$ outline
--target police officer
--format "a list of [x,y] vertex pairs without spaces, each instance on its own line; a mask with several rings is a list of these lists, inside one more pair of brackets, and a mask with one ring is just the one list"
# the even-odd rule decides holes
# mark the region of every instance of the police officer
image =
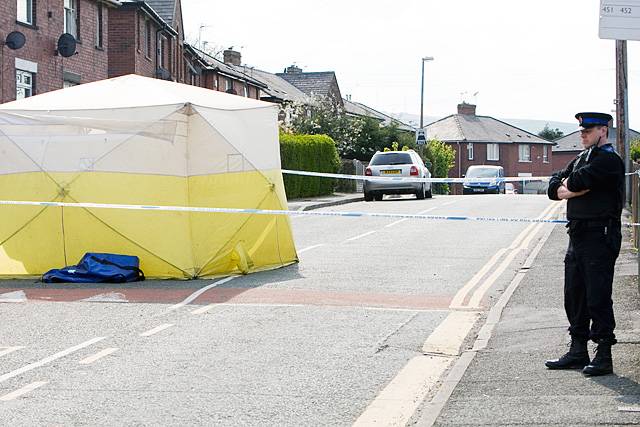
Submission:
[[[545,365],[550,369],[582,369],[583,374],[594,376],[613,373],[611,346],[617,342],[614,333],[615,324],[612,297],[612,286],[615,262],[620,250],[621,240],[621,225],[620,220],[624,197],[624,164],[608,140],[609,123],[612,119],[610,114],[585,112],[576,114],[581,127],[581,140],[584,150],[563,170],[553,175],[549,182],[548,195],[552,200],[567,199],[567,211],[569,243],[565,258],[564,306],[570,326],[571,344],[569,351],[558,359],[546,361]],[[593,360],[589,359],[587,344],[589,338],[598,344]]]

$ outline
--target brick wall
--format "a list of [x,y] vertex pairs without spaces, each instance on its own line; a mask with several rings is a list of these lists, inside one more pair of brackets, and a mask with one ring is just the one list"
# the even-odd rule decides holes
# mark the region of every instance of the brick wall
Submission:
[[92,0],[79,0],[80,30],[77,47],[77,54],[67,59],[55,54],[58,37],[64,32],[64,0],[35,0],[35,23],[30,26],[16,23],[17,16],[16,1],[2,0],[0,4],[0,38],[4,39],[10,31],[21,31],[26,37],[25,47],[15,51],[4,47],[4,54],[1,59],[0,96],[2,102],[16,100],[15,63],[16,58],[32,62],[37,64],[37,73],[35,77],[35,94],[42,93],[62,88],[64,72],[71,73],[79,78],[80,84],[107,78],[108,53],[109,43],[107,35],[108,17],[106,6],[103,6],[103,48],[96,47],[96,35],[98,3]]
[[553,172],[565,169],[568,164],[582,151],[577,150],[575,151],[558,151],[554,152],[553,163]]

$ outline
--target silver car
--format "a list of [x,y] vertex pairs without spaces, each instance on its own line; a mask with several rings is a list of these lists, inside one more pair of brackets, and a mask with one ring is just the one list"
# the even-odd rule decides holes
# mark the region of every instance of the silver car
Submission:
[[[430,178],[431,174],[418,154],[412,150],[406,151],[398,151],[376,152],[365,171],[366,176],[377,176],[401,178],[401,177],[420,178]],[[385,179],[386,180],[366,180],[364,183],[364,195],[365,201],[382,200],[383,194],[415,194],[417,199],[432,198],[432,190],[430,182],[409,182],[399,179],[397,181]]]

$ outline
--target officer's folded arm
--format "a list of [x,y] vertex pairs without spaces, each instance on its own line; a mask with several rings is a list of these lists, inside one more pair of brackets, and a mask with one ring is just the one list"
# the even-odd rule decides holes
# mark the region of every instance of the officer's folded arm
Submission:
[[608,182],[615,182],[619,169],[618,165],[610,158],[602,156],[597,156],[592,162],[577,170],[572,172],[567,179],[563,182],[567,190],[576,193],[599,187]]

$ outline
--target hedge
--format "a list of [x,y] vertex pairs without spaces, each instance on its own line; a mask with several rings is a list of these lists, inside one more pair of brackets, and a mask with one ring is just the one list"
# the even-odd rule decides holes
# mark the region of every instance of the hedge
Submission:
[[[340,159],[333,139],[325,135],[306,135],[280,134],[280,148],[282,169],[320,172],[337,173],[340,167]],[[284,183],[287,197],[291,199],[305,197],[319,196],[332,194],[336,183],[334,179],[290,175],[284,174]]]

